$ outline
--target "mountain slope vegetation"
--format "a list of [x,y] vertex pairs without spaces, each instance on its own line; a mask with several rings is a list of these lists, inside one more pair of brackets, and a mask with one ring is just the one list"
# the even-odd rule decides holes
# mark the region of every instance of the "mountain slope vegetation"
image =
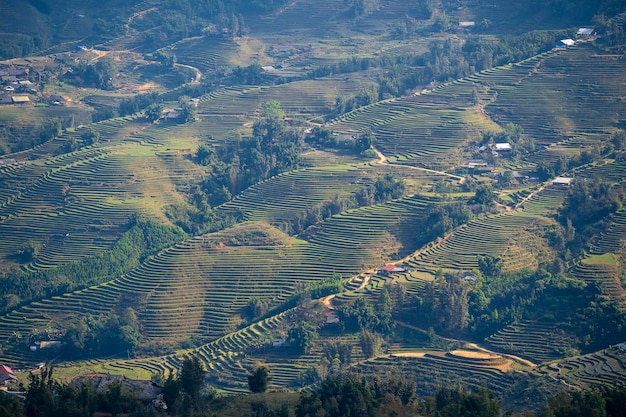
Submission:
[[[528,4],[385,0],[261,2],[231,1],[116,1],[107,3],[37,0],[24,3],[6,13],[33,13],[29,25],[7,26],[1,64],[4,103],[0,107],[0,363],[22,369],[49,362],[60,379],[102,371],[164,382],[192,355],[208,370],[204,382],[220,393],[246,392],[249,373],[263,365],[270,371],[269,390],[308,388],[347,371],[365,375],[406,372],[420,395],[433,395],[438,387],[462,384],[493,389],[507,407],[522,406],[528,394],[546,400],[565,388],[584,389],[623,382],[626,372],[622,337],[626,319],[624,276],[624,151],[626,8],[622,2],[536,2]],[[554,47],[566,38],[576,39],[575,45]],[[594,27],[593,34],[577,34],[582,27]]]

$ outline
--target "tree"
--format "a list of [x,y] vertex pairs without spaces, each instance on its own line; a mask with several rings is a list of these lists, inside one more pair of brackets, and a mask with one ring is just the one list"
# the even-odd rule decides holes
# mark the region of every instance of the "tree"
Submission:
[[205,371],[202,363],[198,357],[194,356],[189,356],[183,361],[181,369],[180,380],[182,390],[192,399],[196,399],[198,398],[203,385],[206,372]]
[[197,115],[197,109],[196,104],[192,102],[190,98],[186,96],[181,96],[179,101],[181,108],[181,116],[184,123],[190,122],[195,120]]
[[262,393],[266,391],[268,383],[270,379],[269,374],[269,370],[264,366],[260,366],[248,375],[248,382],[249,388],[252,393]]
[[100,132],[92,130],[93,129],[87,128],[81,135],[81,140],[83,141],[84,145],[88,146],[99,142],[100,136]]
[[483,256],[479,255],[477,259],[480,270],[485,277],[497,277],[502,272],[503,266],[503,262],[501,258],[488,255]]
[[377,202],[387,201],[391,199],[397,199],[404,196],[406,189],[406,183],[401,179],[397,179],[392,173],[388,173],[381,177],[378,177],[374,185],[375,189],[375,195]]
[[307,322],[303,321],[294,327],[289,330],[288,335],[289,342],[294,346],[302,353],[308,353],[319,335],[316,328],[311,324]]
[[363,352],[366,358],[371,358],[380,355],[382,351],[382,345],[383,339],[379,334],[363,329],[360,334],[360,345]]
[[28,377],[30,382],[27,391],[27,395],[25,403],[25,413],[27,417],[41,417],[54,416],[56,407],[55,400],[55,394],[58,390],[59,386],[57,382],[52,379],[53,368],[43,368],[38,375],[31,372]]
[[274,118],[282,120],[285,116],[285,112],[283,110],[279,101],[275,100],[271,100],[266,102],[262,106],[261,117],[266,118]]
[[376,328],[378,331],[384,335],[390,335],[392,332],[394,327],[394,323],[392,315],[392,309],[391,298],[387,286],[384,286],[381,291],[378,297],[376,304],[376,309],[378,322]]
[[0,391],[0,417],[24,417],[23,406],[17,397],[13,395],[4,393],[5,392]]
[[166,381],[164,382],[162,390],[163,398],[168,408],[172,413],[176,415],[181,405],[181,384],[180,380],[174,378],[172,373],[170,373]]
[[153,103],[155,104],[152,104],[146,109],[145,114],[149,121],[153,122],[157,121],[161,116],[163,112],[163,106],[160,104]]
[[346,331],[358,331],[364,329],[372,331],[377,328],[379,323],[378,317],[373,305],[367,298],[362,296],[357,298],[351,303],[339,306],[337,312],[341,320],[342,325]]
[[488,184],[481,186],[477,188],[473,201],[477,204],[484,206],[491,206],[496,199],[496,195],[494,191],[492,186]]
[[354,146],[356,151],[360,153],[370,148],[375,142],[375,137],[373,133],[369,130],[360,135],[356,138]]
[[440,298],[441,312],[441,316],[443,319],[443,327],[449,332],[457,333],[465,330],[469,321],[469,299],[468,294],[470,289],[462,277],[461,273],[455,274],[446,274],[446,286],[442,290]]

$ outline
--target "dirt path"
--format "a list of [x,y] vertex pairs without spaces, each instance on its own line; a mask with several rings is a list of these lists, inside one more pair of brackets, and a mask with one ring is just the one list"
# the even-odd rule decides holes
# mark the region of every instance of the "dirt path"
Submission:
[[282,7],[273,14],[276,16],[277,16],[283,13],[289,9],[294,7],[299,1],[300,0],[295,0],[291,2]]
[[518,209],[520,207],[529,200],[540,192],[544,190],[546,187],[546,183],[544,183],[534,191],[529,194],[529,195],[525,197],[519,202],[514,206],[514,209]]
[[129,17],[125,26],[126,32],[127,35],[130,31],[130,25],[133,21],[133,20],[137,18],[141,18],[145,17],[148,13],[155,11],[159,10],[158,9],[157,7],[153,7],[148,9],[141,11],[135,13]]
[[[370,280],[371,274],[375,272],[373,270],[365,273],[364,276],[363,280],[359,286],[359,287],[355,289],[350,291],[351,292],[358,291],[363,289],[366,287]],[[335,298],[336,294],[333,294],[326,297],[321,300],[322,304],[327,308],[334,311],[334,307],[331,301]]]
[[388,162],[388,158],[377,149],[372,146],[371,148],[377,155],[379,159],[379,164],[387,164],[387,165],[399,167],[433,173],[441,175],[448,176],[455,179],[459,181],[459,184],[463,184],[466,178],[448,173],[444,171],[436,170],[406,165],[399,164],[395,164]]
[[[536,367],[538,365],[526,359],[521,358],[517,356],[498,352],[490,350],[479,345],[475,343],[463,340],[457,339],[448,338],[438,335],[438,337],[444,340],[460,343],[467,346],[468,348],[472,348],[480,351],[485,353],[497,355],[501,356],[501,357],[510,359],[516,362],[526,366],[532,367]],[[429,333],[425,330],[416,326],[414,326],[404,322],[396,320],[395,322],[399,325],[408,328],[418,331],[422,333],[426,334]]]
[[187,68],[192,70],[195,72],[195,76],[193,82],[192,80],[192,84],[199,84],[203,75],[201,71],[197,68],[189,65],[177,63],[175,63],[174,66]]

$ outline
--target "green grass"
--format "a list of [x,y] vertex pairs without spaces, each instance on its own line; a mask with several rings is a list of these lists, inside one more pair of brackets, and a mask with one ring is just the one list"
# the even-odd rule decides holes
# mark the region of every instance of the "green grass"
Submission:
[[606,253],[602,255],[592,255],[582,260],[582,262],[587,265],[596,266],[615,266],[618,262],[614,254],[610,253]]

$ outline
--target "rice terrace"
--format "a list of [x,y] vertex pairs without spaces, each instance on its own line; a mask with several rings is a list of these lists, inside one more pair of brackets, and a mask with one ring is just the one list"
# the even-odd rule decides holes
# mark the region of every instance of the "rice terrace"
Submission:
[[[499,412],[548,414],[565,403],[600,396],[609,416],[614,405],[624,407],[626,376],[626,3],[622,1],[512,2],[501,0],[248,0],[113,0],[104,5],[90,0],[20,0],[0,4],[4,22],[0,34],[0,383],[0,409],[7,415],[234,415],[266,416],[353,415],[339,403],[332,412],[324,395],[346,383],[380,397],[360,410],[369,415],[436,415],[454,400],[453,390],[496,404]],[[46,408],[32,399],[36,389],[52,390],[50,407],[78,384],[96,376],[145,401],[137,410],[110,401],[111,389],[81,414],[36,414]],[[152,383],[155,395],[133,390]],[[195,385],[187,384],[194,369],[199,375]]]

